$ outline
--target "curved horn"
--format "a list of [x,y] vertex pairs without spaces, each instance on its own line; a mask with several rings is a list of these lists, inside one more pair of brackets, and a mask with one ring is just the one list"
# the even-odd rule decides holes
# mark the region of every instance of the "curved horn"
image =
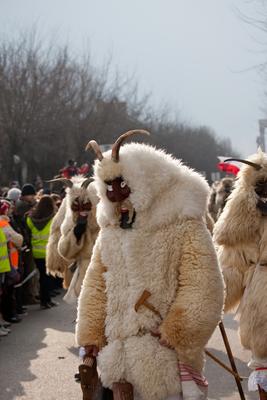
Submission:
[[70,180],[66,178],[56,178],[58,179],[54,179],[52,180],[46,181],[47,183],[60,182],[64,183],[67,187],[72,188],[73,186],[73,182]]
[[94,181],[95,180],[91,177],[90,177],[86,179],[85,179],[82,184],[81,187],[86,189],[89,185],[90,183]]
[[135,134],[144,134],[149,136],[150,134],[148,131],[140,129],[141,130],[137,129],[136,130],[132,130],[128,131],[120,136],[113,145],[112,148],[112,159],[114,162],[118,162],[119,160],[119,151],[121,146],[125,139]]
[[89,150],[89,149],[94,151],[99,161],[101,161],[103,160],[103,156],[99,146],[97,142],[94,140],[90,140],[92,141],[89,141],[85,148],[85,150]]
[[251,166],[257,170],[263,169],[261,168],[263,167],[258,164],[251,162],[247,160],[239,159],[232,158],[224,160],[224,162],[233,161],[237,161],[243,163],[244,163]]

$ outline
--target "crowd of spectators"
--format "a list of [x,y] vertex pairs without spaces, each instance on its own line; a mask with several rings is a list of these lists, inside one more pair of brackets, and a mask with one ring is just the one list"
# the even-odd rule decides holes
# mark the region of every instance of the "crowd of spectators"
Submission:
[[27,314],[27,306],[31,304],[40,304],[40,309],[50,309],[58,304],[51,299],[59,294],[62,286],[61,279],[52,277],[46,273],[45,256],[50,226],[53,218],[61,204],[63,193],[59,194],[52,193],[49,189],[41,189],[37,192],[35,186],[29,183],[20,188],[18,182],[12,182],[9,188],[0,188],[0,337],[8,336],[12,324],[20,322]]

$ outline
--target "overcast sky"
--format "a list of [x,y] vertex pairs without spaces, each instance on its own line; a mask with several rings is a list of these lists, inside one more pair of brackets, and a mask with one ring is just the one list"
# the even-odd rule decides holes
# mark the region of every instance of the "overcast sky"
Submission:
[[64,43],[68,42],[78,53],[83,51],[85,43],[89,41],[92,53],[97,63],[102,63],[111,53],[114,66],[123,72],[134,73],[141,90],[152,92],[152,100],[155,105],[165,102],[184,120],[193,124],[207,125],[215,131],[218,137],[229,137],[234,147],[245,157],[255,151],[258,132],[258,119],[266,117],[262,110],[264,102],[264,82],[256,69],[246,70],[267,60],[267,50],[264,55],[263,47],[257,42],[264,39],[263,34],[256,31],[238,16],[238,10],[247,15],[256,15],[257,0],[112,0],[0,0],[0,33],[11,35],[19,29],[32,28],[34,23],[42,34],[56,34],[58,41]]

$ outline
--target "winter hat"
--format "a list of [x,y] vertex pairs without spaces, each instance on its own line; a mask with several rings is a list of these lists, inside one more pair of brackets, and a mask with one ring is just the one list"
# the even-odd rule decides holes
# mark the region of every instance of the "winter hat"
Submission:
[[8,201],[4,200],[0,200],[0,215],[6,214],[5,213],[10,207],[10,203]]
[[7,199],[12,201],[16,203],[16,201],[20,198],[21,194],[21,190],[17,188],[11,188],[7,193]]
[[25,184],[24,185],[22,188],[21,196],[34,195],[36,195],[36,192],[34,186],[31,184],[27,184],[29,183]]

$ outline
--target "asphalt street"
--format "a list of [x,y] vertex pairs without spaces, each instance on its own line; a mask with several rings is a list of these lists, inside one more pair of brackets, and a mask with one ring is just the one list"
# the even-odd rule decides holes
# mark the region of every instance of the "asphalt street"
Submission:
[[[74,336],[74,329],[75,309],[64,302],[59,296],[55,299],[60,303],[58,307],[48,310],[40,310],[38,305],[30,306],[28,312],[21,323],[12,326],[12,332],[6,337],[0,339],[0,400],[82,400],[80,386],[73,380],[79,364],[78,351],[75,345]],[[206,373],[209,383],[209,399],[234,400],[240,399],[234,379],[230,374],[208,358],[206,365]],[[230,315],[223,319],[235,358],[238,370],[241,376],[248,377],[249,371],[246,365],[249,359],[249,353],[241,348],[238,338],[238,322]],[[207,347],[209,351],[224,362],[229,365],[220,331],[217,329]],[[257,394],[247,393],[247,378],[242,383],[245,393],[246,399],[258,399]]]

